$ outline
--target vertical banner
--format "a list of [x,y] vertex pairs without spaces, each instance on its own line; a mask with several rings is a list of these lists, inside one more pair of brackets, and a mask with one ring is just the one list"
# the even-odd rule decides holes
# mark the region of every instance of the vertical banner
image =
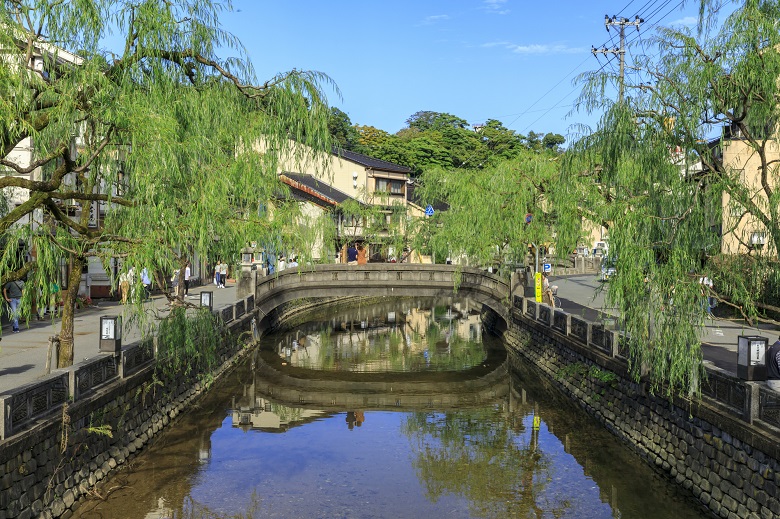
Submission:
[[540,272],[536,272],[534,277],[535,281],[535,299],[537,303],[542,303],[542,275]]

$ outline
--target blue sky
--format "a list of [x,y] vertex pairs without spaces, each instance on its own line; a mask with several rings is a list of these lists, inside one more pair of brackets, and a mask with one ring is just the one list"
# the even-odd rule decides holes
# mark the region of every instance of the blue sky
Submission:
[[420,110],[447,112],[477,124],[491,118],[500,120],[509,128],[525,135],[530,131],[569,134],[574,123],[596,124],[597,115],[570,114],[580,89],[572,83],[577,74],[602,67],[607,58],[592,56],[591,47],[618,47],[618,31],[605,29],[604,16],[643,17],[642,31],[627,27],[627,41],[650,37],[658,24],[693,23],[699,1],[688,0],[681,10],[679,0],[629,0],[590,2],[579,0],[559,0],[555,2],[511,0],[383,0],[301,0],[297,1],[233,0],[235,12],[222,15],[222,26],[242,40],[261,80],[293,68],[321,71],[334,79],[343,96],[329,95],[330,104],[344,110],[355,124],[370,125],[392,133],[404,127],[409,116]]

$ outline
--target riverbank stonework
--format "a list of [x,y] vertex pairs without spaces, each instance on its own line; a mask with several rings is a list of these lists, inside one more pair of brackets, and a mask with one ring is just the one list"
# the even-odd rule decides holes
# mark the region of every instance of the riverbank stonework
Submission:
[[227,373],[247,350],[236,338],[249,329],[253,314],[249,313],[225,325],[225,338],[217,353],[222,362],[212,373],[195,373],[191,376],[162,381],[156,378],[154,366],[148,366],[134,374],[108,384],[87,397],[64,405],[58,415],[44,419],[30,428],[3,441],[0,450],[0,519],[20,519],[69,517],[79,501],[91,493],[99,493],[98,484],[108,476],[127,464],[183,411],[207,391],[209,386],[199,381],[205,375],[214,380]]
[[635,382],[628,376],[625,363],[579,344],[570,338],[527,318],[515,309],[507,326],[497,316],[486,316],[486,324],[502,337],[510,353],[510,363],[528,361],[550,379],[565,393],[657,470],[691,492],[714,516],[730,519],[767,519],[780,517],[780,446],[775,440],[778,431],[769,431],[729,416],[708,403],[706,397],[700,401],[667,398],[650,394],[644,382]]

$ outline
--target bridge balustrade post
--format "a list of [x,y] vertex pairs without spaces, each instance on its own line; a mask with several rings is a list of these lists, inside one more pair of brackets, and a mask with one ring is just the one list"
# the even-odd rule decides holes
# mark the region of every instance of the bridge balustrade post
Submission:
[[236,295],[238,299],[242,299],[250,295],[254,295],[254,289],[256,285],[256,277],[257,271],[253,267],[253,255],[254,249],[247,247],[242,250],[242,258],[240,270],[240,275],[238,276],[236,290]]

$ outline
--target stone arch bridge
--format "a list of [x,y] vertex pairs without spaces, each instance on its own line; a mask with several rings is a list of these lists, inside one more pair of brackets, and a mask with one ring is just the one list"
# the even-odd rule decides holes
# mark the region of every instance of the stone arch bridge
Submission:
[[244,286],[248,296],[254,292],[255,307],[260,311],[261,320],[286,303],[303,298],[324,298],[345,297],[362,295],[376,297],[444,297],[465,296],[490,308],[507,323],[511,309],[512,289],[508,280],[476,268],[450,265],[391,263],[375,263],[357,266],[340,264],[330,264],[288,269],[276,274],[254,278],[256,271],[244,272],[239,280],[239,298]]

